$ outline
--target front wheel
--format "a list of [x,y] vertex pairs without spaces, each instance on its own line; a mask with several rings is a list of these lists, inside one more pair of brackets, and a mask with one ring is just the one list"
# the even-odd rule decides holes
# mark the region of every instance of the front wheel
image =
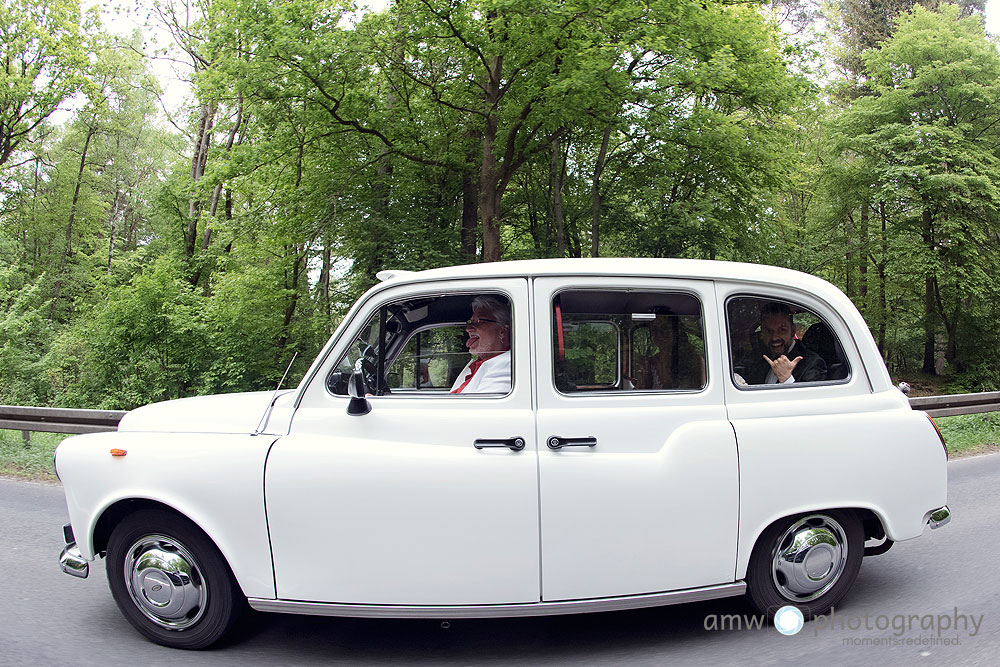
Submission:
[[196,526],[182,517],[161,510],[144,510],[130,515],[120,522],[110,536],[106,559],[107,576],[112,594],[122,614],[142,635],[159,644],[173,648],[202,649],[219,640],[230,630],[242,611],[245,601],[224,559],[210,539]]
[[763,532],[754,547],[747,572],[748,597],[752,605],[763,614],[771,616],[781,607],[791,605],[799,609],[806,620],[826,613],[845,596],[858,575],[864,550],[864,535],[861,522],[853,511],[845,510],[828,510],[786,518],[771,525]]

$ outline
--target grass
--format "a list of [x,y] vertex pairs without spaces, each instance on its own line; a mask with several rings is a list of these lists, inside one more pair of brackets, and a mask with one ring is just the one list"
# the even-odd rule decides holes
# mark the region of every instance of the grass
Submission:
[[[67,435],[46,433],[31,433],[29,446],[25,445],[20,431],[0,430],[0,475],[38,481],[55,481],[52,465],[53,450]],[[949,455],[955,458],[1000,451],[1000,412],[937,418],[936,421],[944,436]]]
[[951,457],[960,457],[1000,451],[1000,412],[963,415],[936,418],[935,420],[944,436],[947,449]]
[[67,436],[62,434],[42,433],[30,433],[30,442],[26,447],[20,431],[0,430],[0,475],[39,481],[55,481],[52,463],[54,449]]

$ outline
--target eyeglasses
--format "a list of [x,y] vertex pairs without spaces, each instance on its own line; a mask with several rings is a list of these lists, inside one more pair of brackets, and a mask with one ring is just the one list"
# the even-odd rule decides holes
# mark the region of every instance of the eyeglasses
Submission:
[[498,323],[498,321],[496,320],[484,318],[468,319],[465,324],[466,327],[472,326],[473,327],[480,327],[484,323]]

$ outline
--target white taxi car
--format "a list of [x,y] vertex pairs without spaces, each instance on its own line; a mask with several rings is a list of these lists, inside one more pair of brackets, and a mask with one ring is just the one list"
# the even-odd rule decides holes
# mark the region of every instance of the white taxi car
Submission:
[[663,605],[746,594],[762,614],[793,604],[807,617],[825,613],[849,591],[863,559],[947,522],[945,448],[935,425],[894,387],[864,319],[837,287],[804,273],[757,265],[689,260],[587,259],[523,261],[379,274],[383,281],[359,299],[295,390],[190,398],[151,405],[128,412],[116,432],[72,437],[59,445],[55,462],[71,515],[60,563],[67,573],[86,578],[90,562],[103,556],[112,594],[125,617],[145,636],[167,646],[201,649],[232,628],[242,609],[335,616],[463,618],[577,613]]

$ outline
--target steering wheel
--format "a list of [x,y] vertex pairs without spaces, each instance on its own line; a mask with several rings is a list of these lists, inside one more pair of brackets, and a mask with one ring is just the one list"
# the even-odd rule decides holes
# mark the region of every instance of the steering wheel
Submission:
[[378,376],[377,365],[377,354],[375,348],[370,345],[365,345],[361,351],[361,355],[358,360],[357,365],[361,372],[368,392],[374,395],[384,395],[390,393],[389,389],[384,379]]

